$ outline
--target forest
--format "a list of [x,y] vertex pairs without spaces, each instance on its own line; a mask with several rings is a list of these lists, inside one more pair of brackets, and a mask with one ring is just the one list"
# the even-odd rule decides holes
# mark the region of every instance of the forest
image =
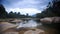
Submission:
[[38,18],[50,17],[59,17],[60,15],[60,1],[58,0],[52,0],[52,1],[48,3],[47,8],[42,11],[41,13],[37,13],[36,16]]
[[[42,11],[41,13],[37,13],[36,16],[36,18],[42,18],[47,17],[51,17],[56,16],[54,17],[60,16],[60,1],[58,0],[52,0],[52,1],[48,3],[47,8]],[[24,15],[20,14],[20,12],[17,13],[12,11],[10,13],[6,13],[8,12],[6,11],[4,6],[2,5],[4,4],[0,4],[0,18],[24,18],[27,17],[25,18],[29,17],[33,17],[28,15],[29,14]],[[19,17],[17,17],[17,16],[18,16]]]
[[[16,13],[18,12],[14,12],[12,11],[8,13],[5,9],[3,5],[1,3],[0,5],[0,18],[27,18],[32,16],[27,15],[29,14],[28,13],[25,15],[19,13],[21,12]],[[17,16],[18,16],[19,17],[17,17]]]

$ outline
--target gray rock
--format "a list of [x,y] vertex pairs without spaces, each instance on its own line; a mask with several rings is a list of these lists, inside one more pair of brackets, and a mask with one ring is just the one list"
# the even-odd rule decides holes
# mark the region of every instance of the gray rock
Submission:
[[48,17],[40,19],[41,22],[44,23],[49,23],[47,24],[56,23],[60,23],[60,17]]

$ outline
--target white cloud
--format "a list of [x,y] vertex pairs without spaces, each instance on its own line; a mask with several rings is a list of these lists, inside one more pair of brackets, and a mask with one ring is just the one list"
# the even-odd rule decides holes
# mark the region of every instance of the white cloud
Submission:
[[[34,8],[22,8],[21,10],[20,8],[15,8],[13,9],[12,7],[9,11],[13,11],[13,12],[20,12],[21,14],[25,14],[26,15],[27,12],[29,15],[32,15],[37,13],[41,13],[41,11],[37,9],[34,9]],[[8,11],[8,10],[7,11]]]
[[[8,9],[9,8],[34,8],[42,10],[44,9],[43,5],[44,6],[46,7],[49,1],[50,0],[6,0],[6,2],[4,4],[6,8]],[[7,4],[8,4],[9,5],[7,5]],[[42,7],[42,8],[41,9],[41,7]],[[5,5],[5,4],[6,4],[6,5]]]
[[[3,3],[7,11],[8,12],[12,11],[17,12],[21,12],[23,14],[29,13],[29,15],[36,14],[34,13],[39,13],[46,8],[47,5],[50,0],[4,0],[4,2]],[[39,9],[39,10],[38,11],[38,9]]]

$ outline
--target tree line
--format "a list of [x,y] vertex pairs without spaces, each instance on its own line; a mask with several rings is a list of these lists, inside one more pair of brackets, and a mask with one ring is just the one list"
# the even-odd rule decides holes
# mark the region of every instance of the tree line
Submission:
[[56,16],[54,17],[58,16],[59,18],[60,14],[60,0],[52,0],[52,1],[48,3],[47,8],[40,13],[38,13],[36,14],[36,18],[41,18],[48,17],[52,17]]
[[[42,11],[41,13],[37,13],[36,16],[36,18],[42,18],[47,17],[51,17],[56,16],[54,17],[59,16],[60,16],[60,1],[58,0],[52,0],[52,1],[48,3],[47,8]],[[25,15],[20,14],[20,12],[17,13],[12,11],[8,13],[7,12],[2,4],[0,4],[0,18],[23,18],[32,17],[27,14]]]
[[32,17],[27,14],[25,15],[20,14],[20,12],[16,13],[18,12],[14,12],[12,11],[8,13],[5,9],[3,5],[1,3],[0,6],[0,18],[25,18]]

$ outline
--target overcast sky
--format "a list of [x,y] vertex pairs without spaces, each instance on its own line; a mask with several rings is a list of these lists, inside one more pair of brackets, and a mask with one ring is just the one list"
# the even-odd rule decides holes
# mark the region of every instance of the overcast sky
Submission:
[[21,12],[19,13],[24,14],[29,13],[27,14],[31,15],[38,13],[42,13],[40,12],[45,9],[48,4],[49,1],[52,1],[50,0],[0,0],[1,2],[5,7],[7,12],[13,11],[14,12]]

